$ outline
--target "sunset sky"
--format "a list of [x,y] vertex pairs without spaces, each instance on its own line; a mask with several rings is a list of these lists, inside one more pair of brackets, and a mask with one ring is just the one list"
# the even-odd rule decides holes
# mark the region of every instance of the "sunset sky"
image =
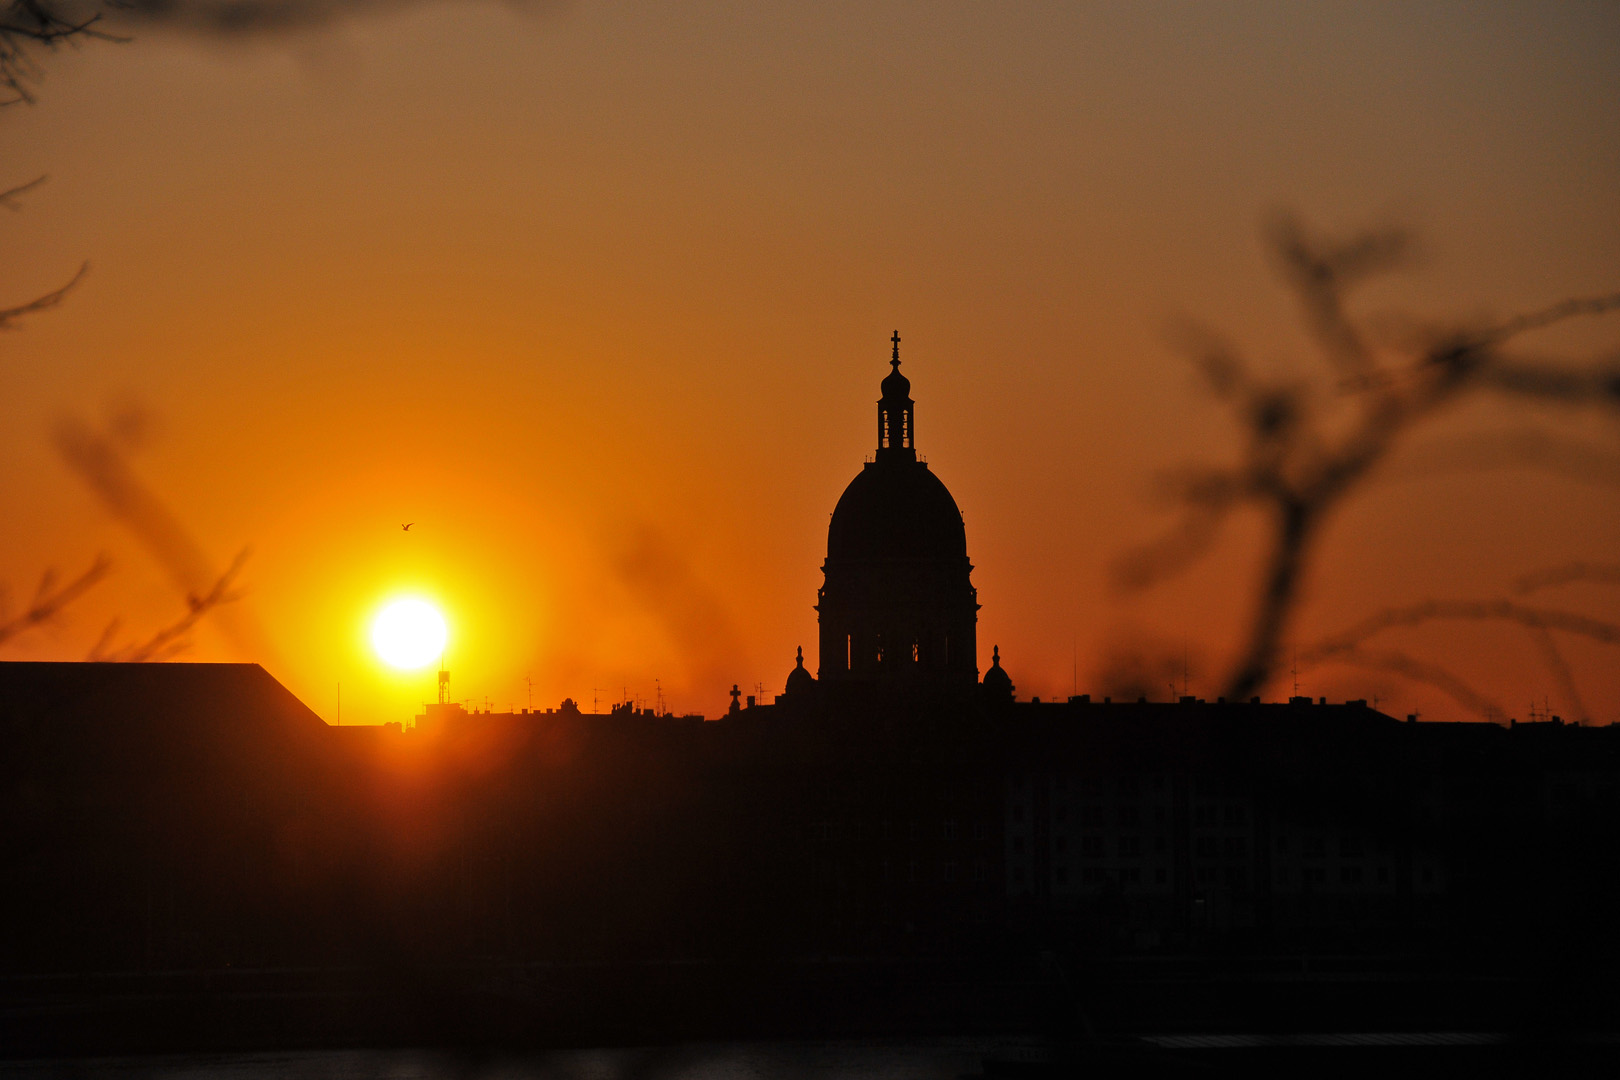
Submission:
[[[179,562],[220,572],[246,547],[242,598],[199,626],[181,659],[258,661],[329,721],[360,724],[404,719],[433,694],[432,669],[400,676],[373,654],[368,621],[391,598],[431,598],[447,616],[453,698],[521,707],[632,696],[717,715],[732,684],[779,694],[799,644],[815,668],[815,602],[830,510],[875,443],[874,405],[896,328],[917,404],[918,447],[962,506],[980,602],[980,668],[997,644],[1021,697],[1110,692],[1124,657],[1186,669],[1190,693],[1217,694],[1255,593],[1259,534],[1245,518],[1188,571],[1139,594],[1113,587],[1113,562],[1175,524],[1154,483],[1167,467],[1233,460],[1240,434],[1200,383],[1180,344],[1188,320],[1221,331],[1263,370],[1319,378],[1324,369],[1263,243],[1263,223],[1281,208],[1330,233],[1402,222],[1421,239],[1417,261],[1357,296],[1357,312],[1474,326],[1572,296],[1620,291],[1620,5],[1590,4],[581,4],[385,4],[328,24],[234,37],[140,25],[129,44],[91,42],[46,58],[37,104],[0,109],[0,188],[50,176],[1,219],[0,307],[58,287],[86,260],[91,272],[61,306],[0,337],[0,572],[15,610],[49,566],[68,576],[109,552],[114,572],[54,622],[2,647],[5,659],[82,659],[116,616],[118,643],[140,640],[185,611]],[[1614,414],[1480,400],[1421,428],[1331,523],[1296,629],[1304,643],[1397,603],[1504,596],[1521,575],[1573,561],[1620,562],[1620,424]],[[1390,634],[1388,643],[1452,669],[1522,719],[1532,700],[1571,713],[1533,640],[1507,625],[1447,624]],[[113,444],[195,552],[140,537],[63,459],[64,429]],[[1302,671],[1300,691],[1438,719],[1470,716],[1438,691],[1348,667]],[[1593,720],[1620,720],[1617,650],[1559,638]],[[1620,351],[1620,315],[1525,338],[1525,355],[1590,360]],[[1601,619],[1620,620],[1620,587],[1583,584],[1538,598]],[[1477,448],[1569,449],[1582,469],[1531,467]]]

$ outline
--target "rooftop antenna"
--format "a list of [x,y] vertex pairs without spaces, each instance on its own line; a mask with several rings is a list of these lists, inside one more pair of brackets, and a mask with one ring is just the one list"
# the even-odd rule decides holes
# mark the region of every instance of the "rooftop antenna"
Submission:
[[528,694],[527,705],[531,713],[533,709],[532,694],[532,678],[530,674],[526,674],[525,680]]
[[593,715],[599,713],[599,694],[600,692],[598,688],[593,687],[593,707],[592,711]]
[[437,676],[437,703],[442,706],[449,704],[449,672],[444,665],[443,656]]
[[1297,646],[1293,651],[1293,658],[1291,671],[1293,678],[1293,696],[1299,696],[1299,688],[1297,658]]
[[336,720],[337,726],[341,726],[341,681],[336,684],[337,690],[336,713]]
[[1184,648],[1182,680],[1182,696],[1187,696],[1189,692],[1189,653],[1188,646],[1184,638]]
[[664,700],[661,689],[661,681],[655,676],[655,713],[662,714],[664,711]]
[[1078,696],[1078,672],[1077,649],[1077,640],[1072,638],[1072,671],[1073,685],[1072,694]]

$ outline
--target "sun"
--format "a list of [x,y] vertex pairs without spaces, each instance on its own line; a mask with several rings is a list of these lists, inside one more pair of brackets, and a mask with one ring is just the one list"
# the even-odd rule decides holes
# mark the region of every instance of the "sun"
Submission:
[[437,608],[426,600],[415,598],[404,598],[392,602],[378,612],[371,625],[371,641],[376,654],[391,667],[402,670],[414,670],[422,668],[437,660],[443,653],[448,637],[446,622]]

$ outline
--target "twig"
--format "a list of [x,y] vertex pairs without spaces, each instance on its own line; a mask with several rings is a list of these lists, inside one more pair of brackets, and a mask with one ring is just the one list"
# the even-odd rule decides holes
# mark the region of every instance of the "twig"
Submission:
[[103,553],[97,556],[89,568],[75,579],[60,587],[55,587],[55,572],[48,570],[43,574],[34,598],[27,609],[14,618],[0,622],[0,643],[54,618],[67,606],[105,577],[111,568],[111,560]]
[[1416,658],[1397,650],[1372,652],[1350,647],[1335,654],[1331,658],[1333,662],[1386,672],[1439,689],[1464,707],[1488,719],[1496,719],[1505,714],[1500,705],[1445,668]]
[[[1116,578],[1128,588],[1141,588],[1181,569],[1206,550],[1228,513],[1244,504],[1261,509],[1267,519],[1267,552],[1242,651],[1227,682],[1226,695],[1240,700],[1259,692],[1273,678],[1306,573],[1325,522],[1412,429],[1472,391],[1484,390],[1563,403],[1620,406],[1620,368],[1611,363],[1572,368],[1506,359],[1498,351],[1516,337],[1575,317],[1603,315],[1620,309],[1620,293],[1566,300],[1479,331],[1436,334],[1397,365],[1380,364],[1367,335],[1349,315],[1345,299],[1349,288],[1400,263],[1411,245],[1407,234],[1398,230],[1373,231],[1337,244],[1313,238],[1293,219],[1283,218],[1271,228],[1270,240],[1325,359],[1349,397],[1339,396],[1336,415],[1324,416],[1309,387],[1257,380],[1234,350],[1212,334],[1200,334],[1193,358],[1215,395],[1233,410],[1246,435],[1238,464],[1192,473],[1199,480],[1181,492],[1182,520],[1166,538],[1139,549],[1116,564]],[[1535,628],[1572,629],[1555,622],[1536,622],[1522,610],[1509,616]]]
[[1589,582],[1609,584],[1620,584],[1620,564],[1596,564],[1581,562],[1575,562],[1522,576],[1515,582],[1514,591],[1523,594],[1576,582]]
[[206,593],[187,595],[188,610],[179,620],[159,630],[144,642],[116,650],[107,648],[116,629],[116,622],[110,625],[88,657],[94,661],[119,662],[153,662],[166,659],[189,647],[188,634],[204,615],[222,605],[240,599],[241,593],[233,589],[233,583],[250,553],[245,549],[236,555],[227,569]]
[[79,269],[72,279],[63,286],[28,303],[8,309],[0,309],[0,330],[9,329],[14,321],[24,316],[40,312],[57,306],[73,288],[77,286],[88,273],[90,263],[86,262]]

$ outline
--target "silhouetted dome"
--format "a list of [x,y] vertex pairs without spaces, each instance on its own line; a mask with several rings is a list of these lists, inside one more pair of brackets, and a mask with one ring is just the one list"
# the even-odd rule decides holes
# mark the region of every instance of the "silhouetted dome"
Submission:
[[994,646],[992,664],[985,673],[982,680],[985,695],[989,700],[1003,701],[1013,699],[1015,689],[1010,677],[1000,665],[999,654],[999,646]]
[[871,462],[850,483],[836,505],[829,528],[828,561],[883,559],[966,559],[965,531],[960,511],[945,485],[921,462],[902,459]]
[[814,690],[816,683],[815,679],[804,666],[802,645],[798,650],[796,666],[786,680],[785,695],[796,696],[809,693]]
[[881,381],[880,388],[884,398],[908,399],[910,394],[910,383],[908,378],[899,372],[899,360],[893,360],[891,373]]

